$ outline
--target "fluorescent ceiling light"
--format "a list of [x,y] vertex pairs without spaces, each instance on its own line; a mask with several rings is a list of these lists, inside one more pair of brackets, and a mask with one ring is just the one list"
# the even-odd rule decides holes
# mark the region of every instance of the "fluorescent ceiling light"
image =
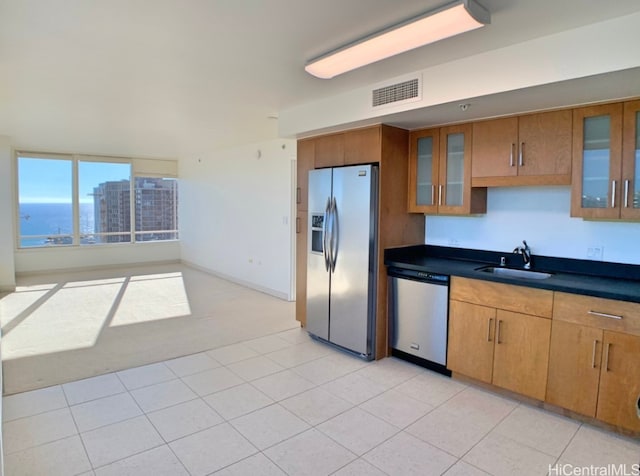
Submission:
[[490,13],[483,7],[473,0],[457,0],[442,7],[425,13],[321,56],[309,62],[304,68],[307,72],[319,78],[328,79],[343,73],[378,61],[452,36],[479,28],[490,22]]

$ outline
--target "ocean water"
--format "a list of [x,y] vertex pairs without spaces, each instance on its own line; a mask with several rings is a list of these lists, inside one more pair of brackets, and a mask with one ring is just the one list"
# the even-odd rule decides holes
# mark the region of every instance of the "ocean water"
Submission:
[[[64,235],[73,235],[73,222],[72,205],[68,203],[20,203],[19,231],[21,247],[43,246],[47,236]],[[93,204],[80,204],[80,233],[94,233],[94,213]],[[37,237],[29,237],[34,235],[42,235]]]

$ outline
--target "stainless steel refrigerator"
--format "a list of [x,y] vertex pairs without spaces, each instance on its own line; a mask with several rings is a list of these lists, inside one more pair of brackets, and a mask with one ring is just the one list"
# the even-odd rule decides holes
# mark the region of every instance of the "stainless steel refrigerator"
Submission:
[[373,165],[363,165],[311,170],[309,174],[309,210],[307,286],[307,331],[315,337],[341,347],[366,359],[374,359],[375,338],[377,246],[378,184],[378,167]]

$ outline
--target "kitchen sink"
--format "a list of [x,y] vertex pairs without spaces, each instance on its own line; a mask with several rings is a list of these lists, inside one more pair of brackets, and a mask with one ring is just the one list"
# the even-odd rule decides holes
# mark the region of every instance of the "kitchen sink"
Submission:
[[523,269],[518,269],[502,267],[487,266],[485,267],[477,268],[476,271],[479,271],[493,274],[497,276],[526,279],[532,279],[537,280],[546,279],[552,276],[550,273],[534,271]]

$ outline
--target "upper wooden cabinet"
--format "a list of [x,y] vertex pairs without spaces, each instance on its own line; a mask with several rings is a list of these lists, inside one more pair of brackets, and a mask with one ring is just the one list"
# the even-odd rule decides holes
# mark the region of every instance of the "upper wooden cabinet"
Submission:
[[464,215],[486,213],[486,188],[471,189],[471,155],[472,127],[470,123],[439,128],[411,131],[410,140],[408,211],[414,213]]
[[472,174],[472,187],[533,185],[566,185],[571,184],[572,110],[560,110],[477,122],[473,123]]
[[640,100],[626,102],[624,105],[623,120],[622,178],[622,192],[621,211],[620,215],[622,219],[640,219]]
[[640,216],[640,184],[638,178],[640,167],[640,100],[574,109],[574,120],[573,187],[572,192],[571,215],[585,218],[639,220]]
[[409,159],[408,208],[409,212],[424,213],[437,213],[437,204],[436,191],[439,181],[439,129],[435,128],[410,132],[409,140],[410,144]]
[[344,134],[342,133],[318,137],[312,140],[315,142],[315,149],[314,168],[320,168],[338,166],[344,165]]
[[352,130],[344,133],[344,165],[352,165],[372,163],[376,163],[380,161],[381,155],[381,143],[382,129],[379,125],[374,127]]

